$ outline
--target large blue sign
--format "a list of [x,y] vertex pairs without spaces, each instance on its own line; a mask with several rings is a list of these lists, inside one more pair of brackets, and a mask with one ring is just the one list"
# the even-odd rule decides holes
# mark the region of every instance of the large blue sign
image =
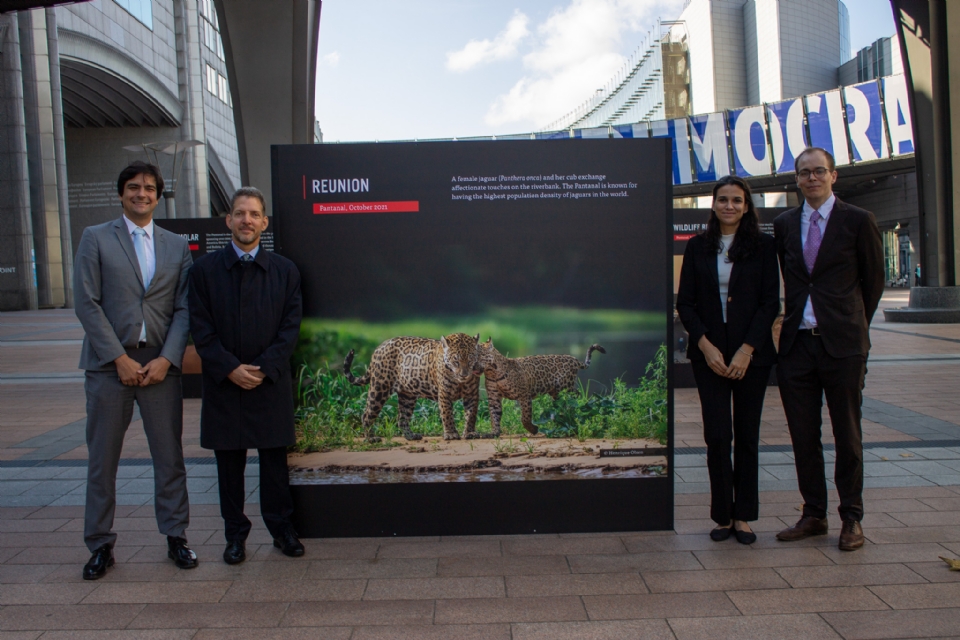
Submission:
[[529,137],[622,138],[666,137],[672,139],[673,181],[676,185],[711,181],[730,173],[746,177],[793,173],[795,157],[807,146],[819,146],[832,152],[838,166],[880,160],[914,153],[912,126],[905,76],[897,75],[829,91],[783,101],[721,112],[655,122],[539,134]]

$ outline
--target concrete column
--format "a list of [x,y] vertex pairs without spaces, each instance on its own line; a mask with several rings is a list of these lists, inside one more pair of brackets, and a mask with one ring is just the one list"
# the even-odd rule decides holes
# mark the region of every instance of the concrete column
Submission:
[[953,178],[951,146],[950,94],[949,90],[950,80],[947,59],[949,40],[947,28],[947,2],[943,0],[930,0],[930,37],[933,123],[936,133],[932,141],[935,160],[937,245],[937,266],[939,286],[956,286],[953,233],[954,229],[953,190]]
[[60,69],[58,30],[55,9],[47,8],[45,12],[50,70],[54,147],[60,228],[61,252],[63,259],[64,307],[73,308],[73,250],[70,214],[68,202],[68,185]]
[[50,64],[47,43],[46,17],[42,8],[18,13],[21,45],[21,59],[23,78],[23,90],[30,189],[30,200],[36,260],[38,303],[40,307],[58,307],[64,305],[65,299],[60,227],[59,199],[54,134]]
[[[176,27],[179,97],[184,107],[184,116],[181,121],[180,140],[206,140],[203,104],[203,65],[200,55],[199,18],[197,0],[177,0],[174,4],[174,15]],[[209,186],[206,151],[205,145],[194,147],[186,151],[180,176],[181,180],[176,189],[177,212],[179,217],[210,217]]]
[[33,235],[30,211],[29,176],[27,157],[23,99],[23,88],[18,21],[17,13],[0,14],[0,311],[36,309],[38,304],[33,262]]

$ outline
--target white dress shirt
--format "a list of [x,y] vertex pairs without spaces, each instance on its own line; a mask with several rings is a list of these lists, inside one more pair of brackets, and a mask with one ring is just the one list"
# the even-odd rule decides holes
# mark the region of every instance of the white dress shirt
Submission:
[[[156,259],[154,229],[154,224],[152,220],[142,229],[146,232],[143,240],[144,252],[146,260],[145,268],[141,266],[142,275],[144,282],[151,281],[155,275],[156,267]],[[135,244],[133,231],[139,227],[124,215],[123,218],[131,237],[131,242]],[[139,339],[141,343],[146,341],[146,323],[144,318]]]
[[722,309],[724,323],[727,323],[727,303],[729,283],[733,265],[727,258],[727,252],[732,245],[736,234],[721,235],[721,250],[717,257],[717,263],[719,292]]
[[[821,218],[817,223],[821,233],[821,250],[822,248],[822,241],[825,234],[829,219],[836,200],[835,195],[831,194],[829,198],[817,210]],[[802,319],[799,329],[811,329],[818,326],[812,302],[812,297],[808,297],[804,310]],[[801,234],[802,246],[806,248],[811,216],[814,210],[809,204],[805,202],[802,209],[801,216]]]

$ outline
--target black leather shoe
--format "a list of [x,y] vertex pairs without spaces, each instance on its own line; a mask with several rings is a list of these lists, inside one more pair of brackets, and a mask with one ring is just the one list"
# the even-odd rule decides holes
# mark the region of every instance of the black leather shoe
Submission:
[[104,576],[108,567],[114,566],[115,562],[112,552],[112,548],[109,544],[105,544],[95,550],[87,564],[84,566],[82,576],[84,580],[96,580]]
[[245,552],[245,544],[243,540],[228,541],[228,543],[223,553],[223,558],[226,563],[230,565],[233,565],[241,563],[246,559]]
[[289,529],[278,538],[274,538],[273,545],[281,550],[284,555],[291,557],[299,557],[304,555],[304,547],[298,538],[296,534],[292,529]]
[[730,527],[719,527],[712,529],[710,533],[710,537],[714,542],[719,542],[727,540],[730,536],[733,529],[732,523]]
[[191,569],[198,567],[198,560],[195,552],[188,548],[186,538],[167,536],[168,548],[168,557],[173,560],[177,567],[184,569]]
[[747,545],[753,544],[757,539],[755,532],[749,531],[735,530],[734,533],[736,539],[739,543]]

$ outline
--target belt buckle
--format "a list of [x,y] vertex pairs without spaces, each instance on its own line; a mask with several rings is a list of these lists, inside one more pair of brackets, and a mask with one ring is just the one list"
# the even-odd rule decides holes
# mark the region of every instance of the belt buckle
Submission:
[[822,334],[821,333],[818,326],[816,327],[812,327],[810,330],[810,334],[813,336],[819,336]]
[[146,341],[142,341],[138,342],[137,348],[146,348],[147,345]]

